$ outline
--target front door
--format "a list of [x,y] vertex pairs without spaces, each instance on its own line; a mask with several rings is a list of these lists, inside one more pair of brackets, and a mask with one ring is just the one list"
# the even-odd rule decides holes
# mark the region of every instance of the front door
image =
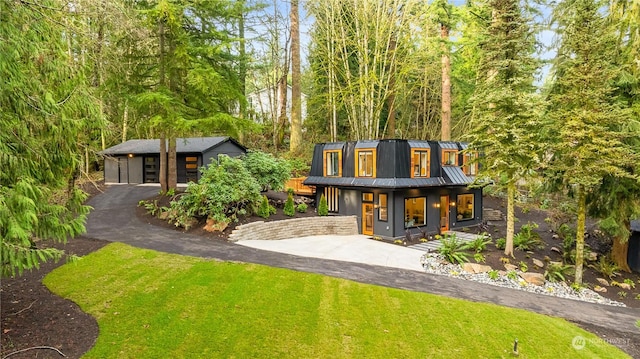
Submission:
[[447,195],[441,195],[440,198],[440,230],[441,232],[450,230],[449,229],[449,196]]
[[374,212],[374,203],[362,203],[362,234],[367,235],[373,235]]

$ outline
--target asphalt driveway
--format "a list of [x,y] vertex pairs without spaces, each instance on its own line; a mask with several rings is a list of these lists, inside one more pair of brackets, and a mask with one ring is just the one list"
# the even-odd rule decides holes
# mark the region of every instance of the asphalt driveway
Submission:
[[[640,330],[633,325],[640,317],[640,309],[608,306],[536,294],[421,272],[419,270],[367,264],[350,261],[346,258],[339,260],[298,256],[290,254],[264,250],[197,236],[143,223],[136,217],[135,208],[140,200],[154,196],[159,192],[158,186],[111,185],[105,192],[94,197],[87,203],[95,208],[88,217],[86,236],[110,241],[127,243],[133,246],[171,253],[214,259],[254,263],[306,272],[310,272],[372,284],[408,290],[424,292],[479,302],[486,302],[509,307],[520,308],[547,315],[561,317],[574,322],[597,327],[603,330],[615,330],[640,337]],[[355,258],[360,250],[353,249]]]

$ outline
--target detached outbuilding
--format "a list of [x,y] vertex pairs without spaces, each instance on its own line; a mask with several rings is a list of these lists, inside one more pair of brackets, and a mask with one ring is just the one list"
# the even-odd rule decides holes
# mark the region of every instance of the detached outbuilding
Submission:
[[[160,153],[160,139],[139,139],[127,141],[109,148],[100,153],[105,157],[104,168],[105,183],[124,183],[135,184],[159,182]],[[176,151],[177,155],[177,183],[187,183],[191,181],[197,181],[200,177],[199,168],[210,163],[212,159],[217,159],[218,155],[223,154],[233,157],[245,154],[247,149],[231,137],[202,137],[200,138],[178,138]]]

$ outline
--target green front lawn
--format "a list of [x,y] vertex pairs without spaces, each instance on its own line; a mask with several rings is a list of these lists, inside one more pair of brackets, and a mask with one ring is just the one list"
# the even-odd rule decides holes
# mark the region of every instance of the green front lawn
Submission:
[[[563,320],[514,309],[459,300],[433,295],[358,283],[351,281],[259,265],[222,262],[142,250],[115,242],[76,262],[62,266],[47,276],[43,282],[54,292],[79,304],[83,310],[98,318],[100,334],[95,347],[85,356],[91,358],[339,358],[510,358],[514,338],[519,340],[519,358],[574,358],[578,357],[623,358],[629,357],[615,347],[603,343],[595,336]],[[579,350],[573,348],[572,341],[577,335],[586,338],[586,348]]]

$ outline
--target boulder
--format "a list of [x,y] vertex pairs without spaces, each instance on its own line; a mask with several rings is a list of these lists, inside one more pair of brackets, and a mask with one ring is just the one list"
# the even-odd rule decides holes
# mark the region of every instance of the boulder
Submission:
[[630,284],[626,283],[618,283],[618,286],[622,289],[627,290],[631,290],[631,288]]
[[594,291],[602,293],[606,293],[607,292],[607,288],[606,288],[599,286],[595,286],[594,289]]
[[203,228],[205,231],[210,232],[220,231],[220,232],[224,231],[227,227],[229,223],[222,222],[218,222],[213,219],[209,218],[206,222],[205,226]]
[[543,274],[530,272],[523,272],[525,273],[520,273],[520,277],[524,279],[527,283],[539,286],[541,286],[545,283],[545,279]]
[[471,263],[467,262],[468,263],[464,263],[462,267],[464,271],[468,272],[469,273],[473,273],[475,274],[488,272],[493,269],[489,266],[475,263]]
[[606,286],[610,286],[610,284],[606,279],[602,278],[596,278],[596,279],[600,284],[601,285]]
[[508,271],[514,271],[518,269],[519,268],[515,265],[507,263],[508,264],[504,264],[505,269]]
[[540,268],[544,268],[544,262],[538,259],[534,258],[533,257],[532,261],[534,265]]

